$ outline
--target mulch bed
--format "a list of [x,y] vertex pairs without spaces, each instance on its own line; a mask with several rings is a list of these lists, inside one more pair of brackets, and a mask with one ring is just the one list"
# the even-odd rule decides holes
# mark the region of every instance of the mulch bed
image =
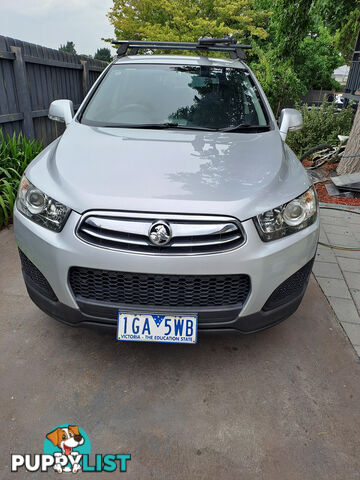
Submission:
[[360,198],[356,198],[336,197],[328,195],[325,185],[327,183],[333,183],[330,181],[325,181],[327,182],[319,183],[315,184],[315,188],[320,202],[335,204],[342,205],[356,206],[360,206]]
[[[332,183],[330,179],[320,183],[317,183],[314,185],[320,202],[342,205],[356,206],[360,206],[360,198],[351,198],[331,196],[327,193],[326,186],[324,185]],[[323,171],[324,176],[330,176],[332,172],[336,170],[338,164],[331,164],[327,163],[318,169]],[[305,160],[302,163],[305,168],[312,166],[312,162]]]

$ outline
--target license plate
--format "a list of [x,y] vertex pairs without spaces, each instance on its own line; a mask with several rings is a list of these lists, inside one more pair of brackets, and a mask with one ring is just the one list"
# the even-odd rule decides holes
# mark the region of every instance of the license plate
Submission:
[[194,344],[197,342],[197,315],[188,315],[178,316],[162,314],[141,314],[125,313],[119,312],[118,317],[117,340],[122,341],[127,341],[171,343]]

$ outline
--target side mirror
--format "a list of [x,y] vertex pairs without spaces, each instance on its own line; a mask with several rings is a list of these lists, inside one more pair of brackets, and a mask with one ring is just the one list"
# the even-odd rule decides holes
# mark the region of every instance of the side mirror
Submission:
[[303,127],[303,121],[302,114],[298,110],[294,109],[287,108],[282,110],[280,120],[280,132],[281,138],[285,141],[288,132],[298,130]]
[[72,120],[74,113],[73,102],[70,100],[61,99],[63,100],[56,100],[51,103],[49,109],[48,117],[52,120],[65,123],[67,126]]

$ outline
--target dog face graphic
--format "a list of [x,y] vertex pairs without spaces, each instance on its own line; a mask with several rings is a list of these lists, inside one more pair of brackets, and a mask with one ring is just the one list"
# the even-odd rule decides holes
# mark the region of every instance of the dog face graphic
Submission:
[[56,446],[61,449],[62,453],[68,456],[72,453],[72,449],[75,448],[84,443],[84,438],[79,432],[78,426],[70,425],[67,427],[59,427],[47,434],[46,437],[49,440]]

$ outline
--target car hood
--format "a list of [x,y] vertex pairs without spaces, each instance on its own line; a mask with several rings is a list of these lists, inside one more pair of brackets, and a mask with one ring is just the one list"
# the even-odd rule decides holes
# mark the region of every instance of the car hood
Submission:
[[310,184],[305,171],[290,149],[284,145],[277,130],[261,133],[239,133],[178,130],[154,130],[92,127],[73,122],[61,137],[44,150],[30,166],[26,172],[30,181],[52,197],[80,213],[92,209],[172,213],[188,213],[230,215],[243,220],[286,202],[304,192]]

